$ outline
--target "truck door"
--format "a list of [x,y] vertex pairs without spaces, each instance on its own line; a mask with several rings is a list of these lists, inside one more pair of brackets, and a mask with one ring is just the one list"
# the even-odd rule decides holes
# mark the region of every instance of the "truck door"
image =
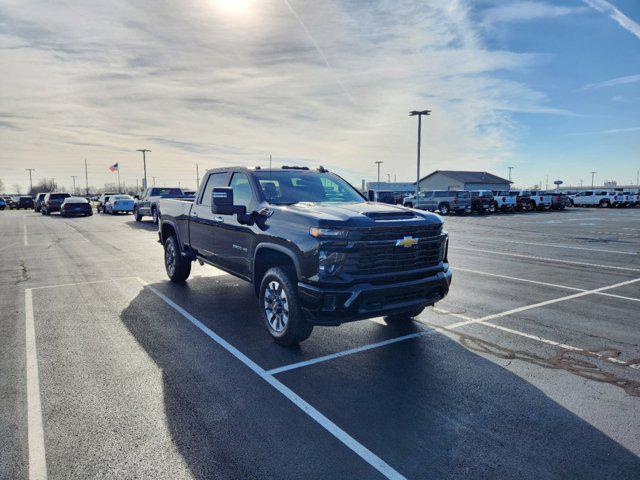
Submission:
[[[252,251],[251,245],[254,235],[251,227],[238,222],[237,215],[217,215],[217,227],[215,241],[216,263],[243,277],[249,278],[251,269],[251,259],[250,255]],[[250,180],[246,174],[241,172],[234,172],[230,180],[229,186],[233,189],[234,197],[234,205],[245,205],[248,215],[255,209],[257,198]]]
[[[215,239],[218,229],[217,215],[214,215],[211,211],[212,196],[213,188],[226,186],[228,177],[228,172],[214,172],[209,175],[205,182],[203,181],[204,188],[200,189],[191,210],[189,226],[189,241],[192,247],[203,257],[212,262],[216,263],[215,250]],[[182,239],[183,242],[187,240]]]

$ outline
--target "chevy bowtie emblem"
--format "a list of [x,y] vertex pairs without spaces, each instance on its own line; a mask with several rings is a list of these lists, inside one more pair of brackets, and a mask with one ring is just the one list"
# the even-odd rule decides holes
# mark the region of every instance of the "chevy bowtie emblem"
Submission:
[[395,246],[401,246],[407,248],[411,247],[417,244],[418,240],[414,239],[413,237],[409,236],[410,237],[405,237],[396,241]]

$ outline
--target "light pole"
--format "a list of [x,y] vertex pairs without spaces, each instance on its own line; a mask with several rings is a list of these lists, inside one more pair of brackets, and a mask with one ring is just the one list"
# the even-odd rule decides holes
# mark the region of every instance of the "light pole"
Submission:
[[598,172],[592,171],[591,173],[592,177],[591,188],[594,188],[594,182],[595,174]]
[[89,197],[89,189],[88,176],[88,172],[87,161],[88,160],[84,159],[85,169],[85,173],[86,191],[86,196]]
[[28,168],[24,170],[29,172],[30,184],[30,188],[29,195],[31,195],[33,190],[32,177],[32,172],[36,170],[32,168]]
[[71,177],[73,181],[73,194],[76,195],[76,180],[77,176],[73,175],[75,176],[71,176]]
[[508,179],[510,183],[512,180],[512,169],[515,167],[511,166],[506,168],[508,168]]
[[382,162],[384,161],[376,161],[373,163],[377,164],[377,189],[379,192],[380,188],[380,164],[384,163]]
[[[156,182],[156,177],[154,176],[153,175],[152,180],[153,181],[152,186],[154,186],[155,188]],[[146,186],[146,177],[144,181],[144,182]]]
[[147,181],[146,160],[146,154],[147,152],[151,152],[151,150],[147,149],[137,149],[136,151],[142,152],[143,156],[144,180],[143,178],[143,189],[145,189],[146,191],[147,185]]
[[420,167],[421,133],[421,119],[423,115],[428,116],[431,112],[430,110],[426,110],[420,111],[414,110],[409,113],[409,116],[418,116],[418,129],[417,152],[417,169],[416,192],[416,197],[419,193],[420,189],[419,181],[420,183]]

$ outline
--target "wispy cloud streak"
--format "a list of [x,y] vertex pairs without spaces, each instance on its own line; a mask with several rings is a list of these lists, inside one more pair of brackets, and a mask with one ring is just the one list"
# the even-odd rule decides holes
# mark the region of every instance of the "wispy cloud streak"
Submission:
[[583,87],[584,90],[595,89],[599,88],[616,86],[640,82],[640,75],[631,75],[627,76],[619,77],[601,82],[594,83],[588,84]]
[[640,24],[639,24],[628,17],[612,4],[605,0],[583,0],[586,4],[600,12],[608,15],[621,26],[628,31],[640,39]]

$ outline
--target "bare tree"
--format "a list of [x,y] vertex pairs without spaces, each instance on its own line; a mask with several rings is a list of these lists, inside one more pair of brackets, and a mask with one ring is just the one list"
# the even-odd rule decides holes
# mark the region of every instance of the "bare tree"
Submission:
[[1,178],[0,181],[0,191],[1,193],[4,189],[4,184]]

